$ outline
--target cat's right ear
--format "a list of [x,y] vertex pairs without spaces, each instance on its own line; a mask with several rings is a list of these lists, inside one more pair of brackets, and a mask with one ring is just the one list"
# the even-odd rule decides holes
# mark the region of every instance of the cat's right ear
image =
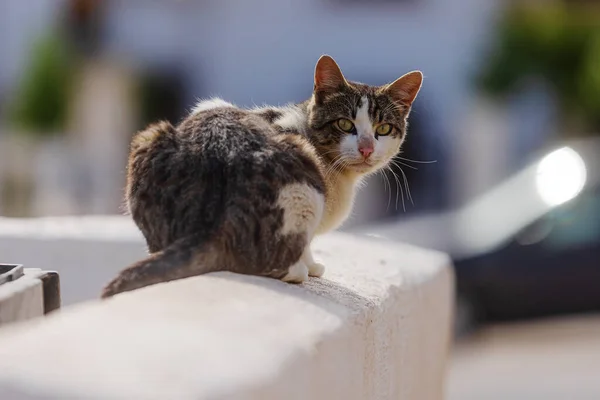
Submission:
[[342,72],[333,58],[327,55],[322,55],[319,59],[315,67],[314,86],[314,94],[318,97],[339,91],[339,89],[347,84]]

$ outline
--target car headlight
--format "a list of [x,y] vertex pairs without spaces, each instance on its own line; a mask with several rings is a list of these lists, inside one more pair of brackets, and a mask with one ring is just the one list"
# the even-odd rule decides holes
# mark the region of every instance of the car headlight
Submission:
[[537,191],[544,202],[550,206],[556,206],[564,203],[576,197],[582,190],[586,182],[587,174],[585,163],[581,156],[574,150],[569,147],[563,147],[545,156],[538,164],[536,178],[536,185]]

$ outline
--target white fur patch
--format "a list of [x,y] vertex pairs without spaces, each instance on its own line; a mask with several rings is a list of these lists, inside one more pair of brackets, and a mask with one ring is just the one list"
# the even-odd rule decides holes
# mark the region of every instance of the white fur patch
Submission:
[[274,125],[276,125],[286,130],[291,130],[295,131],[299,133],[303,133],[305,129],[306,123],[306,117],[305,113],[301,111],[298,107],[294,106],[287,106],[277,110],[283,113],[281,117],[274,121]]
[[361,99],[361,105],[358,109],[356,115],[355,121],[354,121],[357,132],[357,137],[364,136],[374,136],[373,123],[369,115],[369,99],[364,95]]
[[[365,95],[361,99],[361,104],[356,113],[356,117],[353,122],[355,124],[357,135],[346,135],[342,140],[340,144],[340,151],[348,159],[355,162],[359,162],[362,161],[362,157],[358,149],[358,144],[360,140],[364,140],[367,138],[374,140],[374,132],[373,123],[369,115],[369,100]],[[374,143],[375,153],[377,152],[377,143]]]
[[340,153],[344,155],[344,159],[352,161],[360,161],[361,159],[360,153],[358,151],[358,146],[357,135],[345,135],[342,139],[340,143]]
[[282,279],[282,281],[292,283],[301,283],[309,279],[309,270],[306,264],[301,260],[289,267],[288,272]]
[[223,107],[235,107],[234,105],[219,98],[214,98],[206,100],[200,100],[195,106],[192,111],[192,115],[203,111]]
[[357,110],[354,122],[357,131],[357,135],[346,135],[340,143],[340,151],[349,162],[358,162],[362,161],[362,157],[358,149],[360,141],[372,141],[373,145],[373,152],[369,158],[371,164],[376,167],[381,166],[397,153],[401,140],[399,137],[383,136],[375,137],[375,129],[369,113],[369,100],[365,95],[361,99],[361,105]]
[[306,232],[308,239],[310,240],[321,220],[324,208],[325,200],[323,195],[309,185],[296,183],[287,185],[280,191],[277,203],[284,211],[284,215],[283,226],[280,232],[281,234],[300,233]]
[[307,267],[309,276],[319,277],[323,275],[325,271],[325,265],[321,264],[314,261],[310,247],[308,244],[305,249],[301,258],[301,261],[303,261]]

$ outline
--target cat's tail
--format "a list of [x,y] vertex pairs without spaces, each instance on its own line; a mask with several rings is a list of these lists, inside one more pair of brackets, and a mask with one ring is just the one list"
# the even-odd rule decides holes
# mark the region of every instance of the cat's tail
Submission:
[[137,262],[125,269],[103,289],[101,297],[106,298],[122,292],[130,291],[154,284],[195,276],[224,269],[224,265],[219,265],[218,252],[212,251],[210,243],[203,243],[194,236],[178,239],[163,250],[152,254],[147,258]]

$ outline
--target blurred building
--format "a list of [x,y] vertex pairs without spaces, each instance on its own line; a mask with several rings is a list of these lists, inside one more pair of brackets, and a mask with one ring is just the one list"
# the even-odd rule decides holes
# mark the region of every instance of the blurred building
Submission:
[[[6,102],[27,62],[27,49],[33,38],[55,21],[67,4],[93,4],[98,31],[98,45],[86,53],[87,59],[125,72],[114,80],[136,83],[141,75],[150,79],[154,102],[133,119],[138,122],[121,124],[121,132],[105,135],[110,144],[99,145],[97,136],[113,126],[107,122],[102,129],[90,129],[103,120],[125,117],[107,107],[97,109],[105,112],[77,125],[95,133],[79,130],[76,135],[90,138],[87,142],[88,154],[79,161],[79,168],[87,161],[102,165],[97,149],[102,148],[107,160],[103,166],[113,183],[99,185],[105,193],[107,184],[117,188],[111,196],[117,196],[123,181],[123,170],[108,167],[125,164],[123,158],[130,132],[157,117],[177,120],[199,97],[220,96],[241,106],[284,103],[303,100],[311,94],[314,63],[322,53],[333,55],[349,78],[371,84],[384,84],[410,70],[419,69],[426,75],[423,90],[415,105],[411,133],[404,155],[416,160],[436,160],[437,164],[425,165],[408,163],[420,169],[405,168],[416,206],[410,205],[404,192],[407,212],[440,208],[463,200],[462,195],[474,181],[464,178],[464,172],[478,164],[483,183],[495,171],[487,171],[478,157],[490,158],[487,148],[509,147],[505,139],[479,136],[479,154],[463,155],[465,146],[470,147],[472,130],[480,128],[472,120],[473,104],[478,101],[471,84],[471,76],[477,65],[483,47],[489,40],[494,20],[501,2],[470,0],[372,0],[266,0],[256,1],[234,0],[183,0],[159,1],[123,0],[101,1],[34,0],[26,2],[7,0],[0,5],[0,25],[4,31],[0,43],[0,100]],[[362,194],[357,220],[380,217],[395,212],[395,193],[384,193],[382,179],[376,177],[371,190]],[[75,212],[117,212],[113,198],[106,207],[81,208]],[[115,100],[109,96],[104,104],[113,104]],[[460,197],[450,191],[460,187]],[[393,206],[385,208],[390,198]],[[111,159],[110,152],[119,156]],[[404,213],[400,204],[397,212]]]

